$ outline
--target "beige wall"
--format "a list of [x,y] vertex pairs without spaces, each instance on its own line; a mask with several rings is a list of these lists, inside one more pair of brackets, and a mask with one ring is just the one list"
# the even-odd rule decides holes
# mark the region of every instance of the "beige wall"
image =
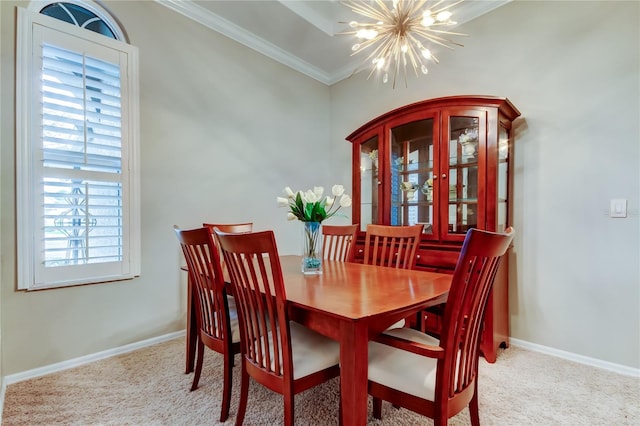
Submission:
[[329,137],[329,90],[326,86],[240,45],[154,2],[146,1],[109,2],[108,6],[124,25],[132,42],[140,50],[142,257],[142,276],[137,280],[26,293],[15,291],[15,223],[13,101],[13,53],[15,2],[2,1],[2,131],[1,135],[2,173],[1,193],[2,211],[2,312],[3,374],[7,375],[101,351],[183,329],[186,303],[183,282],[179,270],[183,258],[172,228],[175,223],[182,227],[200,226],[203,221],[253,221],[257,229],[275,229],[282,253],[297,253],[300,230],[295,223],[286,222],[286,209],[277,209],[275,200],[285,186],[331,185],[327,145]]
[[[639,2],[546,2],[514,1],[463,26],[461,31],[471,35],[463,40],[464,47],[439,54],[440,64],[431,66],[428,78],[410,79],[407,90],[402,84],[394,90],[362,75],[332,86],[332,142],[336,151],[348,152],[341,139],[370,119],[393,108],[422,99],[459,94],[483,94],[508,97],[523,114],[515,125],[515,215],[513,222],[517,231],[512,267],[515,275],[510,284],[511,336],[521,340],[627,366],[640,368],[640,228],[639,224],[640,180],[640,57]],[[627,198],[631,215],[624,219],[608,218],[609,199]],[[347,169],[350,160],[343,160],[340,168]]]
[[[362,123],[396,106],[431,97],[461,94],[488,94],[509,97],[524,115],[516,124],[516,208],[515,277],[511,290],[512,335],[519,339],[636,368],[640,368],[639,288],[639,112],[638,2],[513,2],[463,26],[465,47],[440,55],[441,65],[432,66],[429,76],[394,90],[360,74],[329,88],[154,3],[145,1],[107,2],[141,52],[142,277],[132,281],[26,293],[15,291],[14,64],[14,1],[0,1],[1,104],[0,155],[1,250],[0,327],[3,375],[13,374],[172,332],[184,328],[184,282],[177,268],[183,262],[171,226],[195,227],[205,220],[255,222],[257,229],[275,229],[281,253],[298,253],[299,226],[285,221],[285,210],[276,208],[275,198],[286,185],[298,188],[339,183],[350,186],[351,147],[343,138]],[[605,215],[610,198],[628,198],[632,217],[612,220]]]

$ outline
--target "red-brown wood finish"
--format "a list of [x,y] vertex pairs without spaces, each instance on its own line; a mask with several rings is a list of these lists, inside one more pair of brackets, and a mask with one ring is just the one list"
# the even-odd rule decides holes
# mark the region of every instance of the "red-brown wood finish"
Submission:
[[352,225],[322,225],[323,243],[323,258],[327,259],[343,261],[352,261],[355,247],[355,243],[358,227],[357,223]]
[[232,327],[230,317],[230,307],[217,248],[214,243],[212,233],[206,228],[201,228],[189,230],[174,229],[180,243],[187,265],[189,276],[190,294],[194,301],[188,310],[195,313],[195,337],[192,341],[197,345],[198,358],[191,390],[197,389],[203,365],[204,351],[205,346],[223,355],[223,382],[220,421],[224,422],[228,417],[230,407],[232,378],[232,371],[234,355],[240,352],[239,337],[232,338],[235,327],[235,335],[239,336],[237,325]]
[[[443,303],[446,299],[452,277],[448,274],[424,271],[399,269],[357,263],[328,260],[323,261],[323,273],[319,275],[303,275],[300,270],[301,256],[280,256],[280,260],[290,318],[322,334],[340,342],[341,425],[366,425],[367,415],[367,345],[370,338],[377,335],[391,325],[427,307]],[[196,326],[192,323],[187,323],[187,341],[190,335],[189,329]]]
[[[189,303],[187,309],[187,333],[189,333],[186,339],[186,350],[187,356],[185,362],[185,375],[194,371],[196,348],[198,340],[197,331],[197,327],[189,327],[189,323],[196,323],[196,311],[192,307]],[[245,232],[251,232],[253,228],[253,222],[247,222],[243,223],[203,223],[203,227],[207,228],[213,234],[215,227],[224,232],[234,233]],[[187,300],[192,300],[192,286],[190,277],[188,274],[187,295]],[[224,273],[225,266],[219,251],[219,253]],[[180,269],[188,272],[188,268],[183,265]]]
[[[372,343],[376,349],[381,348],[385,353],[374,351],[371,360],[372,368],[383,369],[399,367],[389,365],[390,356],[399,350],[437,359],[435,375],[435,396],[433,400],[423,398],[412,393],[406,393],[396,388],[397,383],[386,382],[384,378],[379,382],[369,379],[369,393],[373,396],[374,418],[381,418],[381,400],[389,401],[396,406],[404,407],[433,419],[436,426],[447,425],[448,420],[468,406],[472,425],[479,426],[479,412],[477,380],[480,336],[485,307],[499,267],[514,235],[510,227],[504,234],[472,229],[466,233],[459,260],[454,272],[450,292],[451,300],[446,304],[442,334],[437,346],[426,345],[412,339],[418,337],[412,329],[397,330],[395,335],[383,334],[373,339],[382,344],[396,348],[392,349]],[[413,375],[420,366],[404,365]],[[416,378],[424,385],[425,376]],[[434,373],[425,371],[427,379]],[[425,363],[426,359],[415,362]]]
[[365,238],[365,242],[363,258],[363,263],[371,265],[376,265],[406,269],[414,269],[417,261],[416,252],[423,228],[423,224],[408,226],[395,226],[368,224]]
[[[513,138],[511,134],[512,122],[521,114],[507,98],[488,96],[464,95],[426,100],[397,108],[369,121],[345,138],[352,143],[352,188],[353,198],[352,221],[361,225],[354,253],[354,260],[362,262],[364,251],[364,227],[368,224],[363,221],[361,212],[362,198],[360,157],[362,144],[376,137],[378,144],[378,181],[371,184],[378,187],[375,197],[378,206],[372,222],[383,225],[391,225],[391,141],[392,129],[419,120],[433,120],[433,210],[433,228],[431,233],[423,233],[417,252],[416,269],[452,273],[456,264],[465,234],[460,232],[451,232],[448,222],[449,212],[449,186],[448,177],[450,156],[449,149],[449,117],[459,116],[475,118],[478,122],[477,185],[477,229],[499,232],[512,225],[513,177]],[[481,345],[482,353],[489,362],[495,362],[499,346],[509,347],[508,275],[508,262],[502,262],[486,312],[484,333]],[[498,170],[500,162],[498,152],[501,131],[506,134],[509,142],[506,162],[508,170],[507,181],[507,214],[506,223],[499,224]],[[441,324],[441,319],[431,318],[426,323]],[[429,329],[435,334],[439,333],[438,327]]]
[[365,425],[367,417],[367,341],[393,324],[429,306],[441,303],[446,299],[452,275],[422,271],[400,269],[346,262],[324,261],[322,275],[311,276],[300,274],[300,256],[281,256],[281,262],[291,314],[294,319],[310,328],[339,341],[341,345],[340,363],[341,369],[341,394],[342,412],[341,425]]
[[[215,231],[227,265],[231,284],[237,306],[242,341],[241,390],[236,426],[241,426],[246,412],[250,377],[267,388],[284,395],[284,426],[294,426],[294,395],[340,375],[338,348],[332,340],[324,338],[302,327],[294,328],[295,323],[290,322],[287,297],[283,276],[273,231],[250,233],[223,234]],[[308,355],[303,361],[310,365],[306,374],[295,370],[296,364],[294,354],[296,348]],[[312,363],[311,359],[322,360],[323,355],[328,357],[321,362]],[[313,336],[313,347],[308,337]],[[296,338],[305,335],[304,339]]]

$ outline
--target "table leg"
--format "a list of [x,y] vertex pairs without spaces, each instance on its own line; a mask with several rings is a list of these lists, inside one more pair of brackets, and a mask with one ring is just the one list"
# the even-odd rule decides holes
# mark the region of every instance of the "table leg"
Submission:
[[187,311],[186,334],[186,358],[185,375],[194,371],[195,358],[197,339],[197,334],[196,311],[195,311],[191,280],[189,276],[187,283]]
[[342,417],[339,424],[346,426],[355,426],[366,425],[368,392],[367,388],[368,378],[368,332],[366,323],[358,322],[342,322],[340,330],[340,359],[341,377],[340,381],[341,389]]

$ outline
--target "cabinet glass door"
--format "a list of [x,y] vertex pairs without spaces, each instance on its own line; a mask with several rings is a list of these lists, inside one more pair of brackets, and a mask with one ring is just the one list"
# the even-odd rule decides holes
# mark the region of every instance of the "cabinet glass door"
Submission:
[[427,118],[394,127],[390,129],[390,159],[391,195],[390,224],[403,226],[423,223],[425,234],[433,234],[434,223],[433,184],[434,162],[434,118]]
[[361,230],[366,230],[366,225],[370,223],[373,224],[378,224],[379,192],[379,184],[380,180],[379,171],[379,145],[378,136],[374,136],[360,145],[360,185],[361,189],[360,212],[360,222]]
[[472,111],[468,114],[447,116],[448,140],[448,172],[442,175],[439,187],[440,200],[446,200],[446,211],[441,211],[447,224],[443,231],[448,235],[464,235],[469,229],[478,227],[479,205],[479,157],[480,151],[485,146],[486,134],[486,122],[483,111]]
[[505,127],[499,125],[498,138],[498,164],[497,185],[498,195],[497,193],[498,204],[497,208],[498,214],[496,231],[500,232],[504,232],[507,227],[508,219],[508,198],[509,190],[508,186],[509,164],[510,143],[509,132]]

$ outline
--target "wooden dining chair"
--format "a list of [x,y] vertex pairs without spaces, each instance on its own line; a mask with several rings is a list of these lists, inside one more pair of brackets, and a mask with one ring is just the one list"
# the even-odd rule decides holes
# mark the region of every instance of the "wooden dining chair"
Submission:
[[328,260],[347,261],[352,261],[354,257],[355,242],[359,225],[355,224],[352,225],[322,225],[323,241],[323,258]]
[[223,355],[223,382],[220,421],[224,422],[228,417],[231,397],[232,375],[232,369],[235,354],[240,353],[240,332],[234,298],[227,295],[223,278],[218,249],[213,240],[213,235],[206,227],[189,230],[182,230],[174,226],[175,232],[180,243],[187,264],[192,294],[195,300],[196,320],[198,332],[197,347],[197,359],[191,391],[197,389],[202,370],[205,346]]
[[[383,266],[404,269],[414,269],[417,261],[416,251],[419,244],[424,225],[420,224],[409,226],[397,226],[368,224],[366,230],[363,263],[367,264]],[[389,326],[389,329],[404,327],[408,322],[403,319]]]
[[499,266],[512,240],[514,232],[511,227],[504,233],[495,233],[474,229],[468,231],[454,272],[445,310],[443,330],[440,340],[411,328],[389,330],[374,338],[369,345],[368,390],[373,397],[373,417],[381,419],[382,400],[390,402],[395,406],[403,407],[433,419],[435,426],[446,425],[449,419],[468,406],[472,425],[479,426],[478,395],[478,371],[479,347],[482,330],[481,325],[489,295]]
[[216,233],[228,267],[238,310],[241,335],[241,390],[236,425],[242,425],[246,410],[250,377],[264,386],[284,396],[284,425],[294,425],[294,395],[339,375],[339,344],[295,322],[289,320],[288,307],[280,262],[273,231],[264,231],[254,233],[234,234]]
[[217,228],[222,232],[229,233],[236,233],[251,232],[253,229],[253,222],[237,223],[210,223],[204,222],[203,226],[209,229],[212,234],[214,233],[214,229]]
[[420,224],[409,226],[396,226],[368,224],[366,230],[363,263],[405,269],[414,269],[417,262],[416,251],[419,244],[424,225]]
[[[227,233],[239,233],[252,232],[253,228],[253,222],[235,223],[214,223],[206,222],[202,225],[210,230],[210,231],[214,237],[214,241],[216,242],[216,246],[218,246],[217,237],[214,231],[216,228],[222,232]],[[223,258],[221,250],[218,248],[224,276],[228,276],[227,271],[226,265]]]

